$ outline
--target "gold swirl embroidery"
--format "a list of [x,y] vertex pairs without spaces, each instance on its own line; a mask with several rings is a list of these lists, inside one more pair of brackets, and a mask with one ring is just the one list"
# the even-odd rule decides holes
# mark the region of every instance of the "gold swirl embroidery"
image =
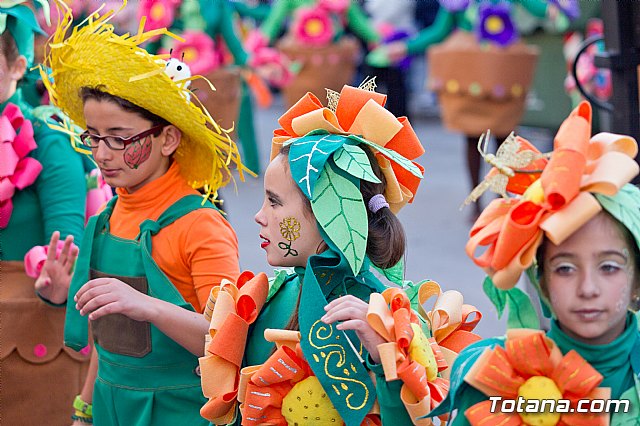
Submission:
[[[340,387],[347,392],[350,387],[344,382],[353,383],[362,387],[364,391],[364,396],[361,403],[355,405],[350,402],[355,392],[349,392],[344,398],[347,407],[352,410],[360,410],[367,404],[369,397],[369,391],[366,385],[362,381],[347,377],[342,377],[334,375],[329,372],[329,367],[334,367],[337,373],[344,367],[346,360],[346,354],[344,349],[341,345],[330,343],[318,346],[314,340],[324,341],[332,338],[334,329],[332,325],[326,325],[318,319],[310,329],[308,337],[309,344],[319,350],[327,350],[328,353],[320,352],[324,362],[323,368],[326,375],[331,378],[340,382]],[[314,354],[313,359],[319,364],[321,360]],[[337,395],[341,394],[334,384],[332,386]],[[355,373],[356,369],[352,363],[349,366]],[[331,361],[335,359],[334,355],[338,356],[338,361]],[[339,337],[335,335],[335,340]]]

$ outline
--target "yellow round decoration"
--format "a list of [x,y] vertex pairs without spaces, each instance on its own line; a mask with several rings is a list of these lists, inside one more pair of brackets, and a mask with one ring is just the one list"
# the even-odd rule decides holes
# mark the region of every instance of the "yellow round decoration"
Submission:
[[[518,396],[526,400],[553,400],[557,401],[562,398],[562,394],[553,380],[544,376],[533,376],[526,381],[518,390]],[[559,421],[562,414],[555,412],[527,413],[519,413],[524,423],[531,426],[555,426]]]
[[504,23],[502,19],[498,17],[494,16],[488,18],[485,24],[485,27],[488,32],[492,34],[497,34],[501,33],[504,29]]
[[195,61],[198,57],[198,50],[192,47],[187,47],[187,48],[183,50],[184,55],[183,58],[184,62],[188,64]]
[[523,199],[534,203],[540,205],[543,203],[545,196],[543,188],[541,184],[541,179],[538,179],[532,183],[523,194]]
[[314,36],[318,36],[323,30],[324,26],[322,21],[318,19],[310,19],[306,22],[305,29],[306,31],[309,35]]
[[446,90],[451,93],[457,93],[459,89],[459,83],[455,80],[448,80],[446,84]]
[[281,413],[289,425],[303,425],[334,426],[342,424],[342,420],[337,411],[332,404],[328,396],[315,376],[311,376],[297,383],[283,399]]
[[437,376],[438,369],[435,357],[429,341],[419,325],[411,323],[414,336],[410,343],[408,350],[409,356],[418,363],[425,367],[428,381],[433,381]]
[[151,7],[150,12],[150,17],[154,20],[156,21],[161,19],[165,14],[165,6],[161,3],[156,3]]
[[57,106],[80,127],[85,127],[82,101],[78,93],[81,87],[98,87],[105,92],[127,100],[167,120],[181,131],[182,139],[174,157],[181,167],[181,173],[193,188],[205,187],[208,195],[216,195],[218,189],[228,183],[232,177],[231,170],[237,170],[242,181],[247,170],[241,162],[237,146],[209,115],[200,108],[192,92],[189,100],[182,85],[174,81],[164,72],[166,63],[161,57],[150,54],[139,46],[154,36],[165,34],[176,37],[164,29],[144,32],[140,29],[138,34],[118,35],[109,20],[111,12],[101,15],[95,14],[81,27],[72,28],[73,18],[71,10],[66,8],[64,16],[50,40],[48,55],[43,64],[51,69],[50,75],[42,67],[40,72],[53,104]]
[[514,84],[511,88],[511,92],[513,96],[518,97],[519,97],[523,94],[523,90],[522,86],[518,84]]

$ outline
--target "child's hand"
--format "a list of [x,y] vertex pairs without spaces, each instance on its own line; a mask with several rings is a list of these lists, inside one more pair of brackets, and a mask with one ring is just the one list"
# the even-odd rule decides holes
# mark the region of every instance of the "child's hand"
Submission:
[[78,255],[78,248],[72,245],[74,237],[70,235],[66,237],[63,248],[58,258],[56,258],[56,250],[60,236],[60,232],[56,231],[52,235],[48,249],[47,258],[35,283],[35,290],[45,299],[56,304],[63,304],[67,299],[69,286],[72,276],[72,269]]
[[334,300],[325,306],[326,314],[321,318],[323,322],[330,324],[337,321],[344,321],[335,327],[340,330],[354,330],[362,343],[369,353],[372,359],[377,364],[381,363],[377,345],[387,342],[368,324],[366,318],[368,307],[367,303],[351,295],[347,295]]
[[80,312],[81,315],[89,315],[89,320],[95,320],[106,315],[119,313],[137,321],[147,321],[151,322],[155,312],[154,307],[154,298],[148,296],[136,290],[129,285],[117,279],[106,277],[91,280],[82,286],[75,296],[76,307]]

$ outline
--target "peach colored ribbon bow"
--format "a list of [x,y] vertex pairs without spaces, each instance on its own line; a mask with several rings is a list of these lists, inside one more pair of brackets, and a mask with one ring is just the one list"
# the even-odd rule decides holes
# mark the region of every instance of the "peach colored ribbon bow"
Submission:
[[0,118],[0,172],[0,229],[7,228],[13,209],[12,198],[16,190],[21,190],[33,184],[36,180],[42,169],[41,163],[26,155],[37,147],[31,122],[25,119],[19,107],[9,102],[5,107]]
[[390,288],[381,293],[373,293],[370,298],[367,320],[374,330],[388,342],[377,346],[387,381],[400,379],[404,382],[399,395],[415,425],[432,425],[430,418],[420,418],[427,414],[445,398],[449,388],[449,380],[437,376],[437,372],[444,371],[448,366],[434,338],[427,339],[421,329],[418,317],[411,309],[410,301],[405,293],[400,288]]
[[519,396],[526,400],[545,398],[550,399],[556,398],[570,399],[573,412],[563,413],[529,413],[503,412],[499,409],[491,412],[492,401],[488,400],[475,404],[466,410],[465,414],[471,425],[494,425],[522,426],[530,424],[539,424],[575,426],[605,426],[609,424],[609,413],[578,413],[575,409],[578,400],[587,399],[608,399],[610,395],[610,388],[597,388],[604,377],[596,370],[573,349],[564,356],[553,341],[546,337],[542,331],[526,329],[512,329],[507,331],[507,338],[504,348],[498,346],[493,349],[486,349],[478,359],[465,377],[466,381],[489,397],[498,397],[517,400]]
[[[635,140],[627,136],[605,133],[599,133],[591,138],[591,105],[583,101],[562,124],[555,138],[554,151],[540,178],[531,184],[521,198],[495,199],[489,204],[472,227],[466,249],[468,256],[488,273],[497,288],[511,289],[517,282],[522,272],[532,264],[537,248],[545,235],[555,244],[559,244],[593,217],[601,210],[601,206],[591,192],[614,196],[620,188],[638,174],[638,166],[634,159],[638,149]],[[478,246],[488,246],[487,250],[478,257],[475,253]]]
[[[481,340],[480,336],[472,332],[482,318],[481,312],[474,306],[463,303],[463,296],[460,292],[453,290],[442,292],[440,285],[433,281],[427,281],[421,285],[418,294],[419,303],[422,316],[427,319],[434,338],[438,344],[447,363],[450,367],[461,350],[475,342]],[[432,310],[425,312],[423,308],[428,300],[435,297],[434,304]],[[449,379],[450,368],[441,372],[443,378]]]
[[235,285],[226,279],[221,284],[213,288],[205,311],[205,317],[210,316],[210,341],[207,345],[205,356],[199,359],[203,393],[209,400],[201,409],[200,414],[214,424],[225,424],[232,423],[236,414],[239,374],[244,353],[249,325],[256,320],[267,298],[269,286],[267,277],[263,272],[255,276],[249,270],[240,275]]
[[[325,130],[333,134],[350,135],[357,135],[382,147],[392,150],[410,160],[414,160],[425,152],[406,116],[398,118],[384,108],[386,95],[345,85],[340,93],[335,111],[323,106],[317,97],[309,92],[279,118],[280,129],[275,130],[272,142],[271,159],[275,157],[284,143],[292,138],[301,137],[314,130]],[[384,195],[392,210],[396,212],[408,202],[412,201],[421,179],[415,176],[379,152],[376,156],[387,181],[387,188]],[[413,161],[423,174],[425,169]]]

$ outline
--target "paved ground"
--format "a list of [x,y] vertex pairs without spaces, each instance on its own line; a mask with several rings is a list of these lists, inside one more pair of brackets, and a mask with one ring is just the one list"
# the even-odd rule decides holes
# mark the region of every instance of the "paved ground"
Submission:
[[[504,333],[506,321],[497,319],[495,310],[482,291],[483,272],[467,258],[464,252],[467,234],[471,224],[469,218],[472,209],[460,211],[459,207],[469,192],[463,154],[463,140],[461,135],[449,132],[442,127],[438,118],[424,116],[412,118],[412,124],[426,149],[426,154],[418,160],[426,168],[425,179],[419,189],[414,203],[404,208],[399,215],[408,237],[408,252],[406,256],[406,278],[415,281],[426,278],[439,282],[444,289],[458,289],[464,294],[466,303],[473,304],[483,312],[484,316],[477,329],[480,334],[487,337]],[[260,245],[258,227],[253,218],[263,200],[262,181],[261,177],[238,184],[238,192],[228,189],[224,190],[225,205],[239,238],[242,268],[257,271],[271,271]],[[257,110],[256,119],[262,162],[266,168],[272,131],[277,125],[277,119],[284,111],[283,105],[277,100],[272,107],[266,110]]]

